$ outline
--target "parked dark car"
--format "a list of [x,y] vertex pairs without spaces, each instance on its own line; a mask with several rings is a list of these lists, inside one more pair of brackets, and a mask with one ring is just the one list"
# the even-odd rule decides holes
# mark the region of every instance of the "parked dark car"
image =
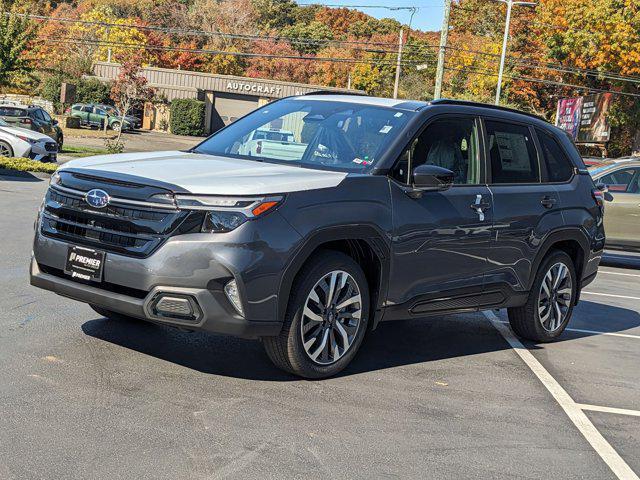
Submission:
[[[54,175],[38,218],[31,267],[31,284],[86,303],[106,318],[134,318],[176,327],[262,339],[267,355],[279,368],[310,379],[335,375],[352,361],[369,330],[381,322],[505,307],[515,334],[539,343],[556,339],[567,326],[582,289],[595,278],[604,245],[603,192],[597,189],[572,141],[562,131],[538,117],[495,106],[448,100],[420,102],[347,95],[312,94],[287,98],[262,107],[216,133],[191,150],[102,156],[68,162]],[[259,152],[245,147],[256,131],[284,128],[294,137],[281,148]]]
[[59,125],[57,120],[53,119],[49,113],[41,107],[33,105],[27,106],[8,104],[0,104],[0,117],[10,125],[16,127],[30,129],[44,134],[55,140],[58,145],[58,149],[61,150],[64,140],[63,132]]

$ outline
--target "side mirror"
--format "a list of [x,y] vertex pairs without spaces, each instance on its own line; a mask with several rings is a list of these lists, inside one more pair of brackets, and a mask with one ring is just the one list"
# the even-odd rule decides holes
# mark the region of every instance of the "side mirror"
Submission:
[[415,168],[413,172],[413,186],[416,190],[423,191],[442,191],[450,188],[454,180],[454,173],[450,170],[439,166],[423,164]]
[[614,197],[613,196],[609,191],[609,186],[603,183],[598,183],[596,186],[597,189],[603,193],[604,200],[609,202],[613,201]]
[[58,126],[59,124],[58,120],[54,120],[56,119],[52,120],[52,125],[54,126]]

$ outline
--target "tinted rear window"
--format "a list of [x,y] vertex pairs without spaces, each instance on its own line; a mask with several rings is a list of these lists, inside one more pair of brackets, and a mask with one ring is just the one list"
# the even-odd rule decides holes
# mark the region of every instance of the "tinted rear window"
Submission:
[[569,180],[573,173],[573,165],[557,141],[550,135],[538,129],[537,133],[542,149],[547,171],[549,182],[564,182]]

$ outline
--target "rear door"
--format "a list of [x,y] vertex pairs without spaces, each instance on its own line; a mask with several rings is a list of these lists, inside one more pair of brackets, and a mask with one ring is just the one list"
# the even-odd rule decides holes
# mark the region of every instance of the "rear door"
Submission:
[[490,270],[486,278],[487,285],[506,285],[517,291],[527,290],[532,270],[532,265],[542,240],[551,229],[564,224],[559,205],[559,197],[553,184],[545,181],[546,175],[542,153],[535,137],[533,128],[526,124],[499,119],[485,118],[483,123],[484,127],[488,166],[488,183],[493,199],[493,225],[491,245],[489,256]]
[[[430,314],[454,309],[473,308],[483,303],[483,281],[488,268],[487,256],[489,252],[492,214],[490,193],[482,178],[482,153],[479,123],[475,116],[443,115],[429,121],[425,128],[410,144],[393,169],[391,187],[394,226],[391,274],[388,292],[388,301],[396,305],[399,318],[406,318],[407,312],[417,315]],[[455,173],[454,185],[446,191],[425,192],[420,196],[408,195],[413,169],[422,164],[431,164],[447,168]]]
[[603,183],[609,187],[609,192],[612,197],[612,201],[606,203],[604,219],[607,245],[625,248],[640,248],[640,166],[628,167],[620,166],[614,171],[605,175],[598,179],[598,183]]

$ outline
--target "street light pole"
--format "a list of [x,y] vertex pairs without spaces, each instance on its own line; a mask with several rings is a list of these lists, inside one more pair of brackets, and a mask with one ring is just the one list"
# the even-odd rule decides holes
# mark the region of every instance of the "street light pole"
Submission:
[[521,5],[534,6],[538,3],[524,1],[502,0],[497,0],[507,4],[507,10],[501,57],[498,78],[495,101],[496,106],[500,104],[503,74],[505,61],[508,42],[512,8],[515,5]]

